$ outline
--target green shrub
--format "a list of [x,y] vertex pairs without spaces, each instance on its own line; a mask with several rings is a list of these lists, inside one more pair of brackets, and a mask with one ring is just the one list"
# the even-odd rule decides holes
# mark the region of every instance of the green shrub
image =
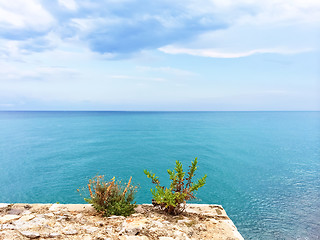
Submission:
[[127,216],[133,213],[136,206],[133,202],[137,187],[132,185],[131,184],[132,176],[127,184],[122,184],[121,181],[115,181],[115,178],[111,179],[111,181],[107,182],[104,180],[104,176],[95,176],[94,178],[89,180],[88,189],[90,194],[90,198],[84,198],[85,201],[93,205],[93,206],[98,212],[102,212],[104,216],[116,215]]
[[197,158],[195,158],[191,165],[187,174],[187,175],[183,171],[182,164],[177,160],[174,170],[167,170],[170,177],[171,183],[169,188],[161,186],[158,177],[156,177],[154,173],[144,170],[144,172],[148,178],[151,178],[152,182],[156,185],[155,189],[150,189],[153,196],[152,202],[154,206],[158,206],[165,211],[171,214],[176,215],[180,214],[185,210],[186,202],[187,201],[195,198],[194,193],[196,191],[206,183],[206,179],[207,175],[204,175],[202,178],[198,179],[196,183],[192,183],[192,179],[195,175],[195,172],[197,168]]

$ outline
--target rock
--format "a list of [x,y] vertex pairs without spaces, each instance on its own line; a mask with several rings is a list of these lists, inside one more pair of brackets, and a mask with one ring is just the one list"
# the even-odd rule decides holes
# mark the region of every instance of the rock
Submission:
[[23,212],[22,215],[28,215],[33,213],[29,210],[27,210]]
[[159,229],[155,227],[152,227],[148,229],[150,233],[151,232],[158,232],[159,230]]
[[193,231],[189,231],[187,234],[191,239],[194,234],[194,232]]
[[17,221],[21,221],[22,222],[31,220],[35,218],[35,215],[31,214],[32,215],[24,215]]
[[21,236],[22,235],[18,232],[14,231],[0,231],[0,239],[3,240],[19,240],[26,239],[25,237]]
[[50,208],[49,207],[49,211],[56,211],[60,208],[59,204],[52,204]]
[[112,226],[108,226],[105,230],[106,233],[113,233],[113,227]]
[[51,233],[50,232],[49,237],[52,238],[61,237],[62,235],[62,234],[55,232]]
[[69,218],[66,216],[60,216],[55,220],[58,221],[66,220]]
[[83,226],[87,221],[86,217],[85,219],[82,213],[80,213],[76,215],[75,218],[75,219],[81,223]]
[[207,231],[207,226],[204,224],[196,224],[195,227],[197,229],[200,231]]
[[43,215],[48,218],[56,216],[52,213],[47,213]]
[[84,235],[83,237],[82,235],[82,240],[92,240],[92,237],[89,235]]
[[2,210],[6,209],[9,205],[9,204],[4,203],[0,203],[0,210]]
[[12,208],[14,209],[10,209],[7,213],[7,215],[20,215],[24,210],[25,209],[17,208]]
[[66,230],[65,230],[62,232],[66,235],[74,235],[78,234],[78,231],[74,229],[68,229]]
[[14,220],[18,219],[22,216],[16,215],[5,215],[1,217],[0,218],[0,223],[4,223]]
[[41,232],[40,235],[41,238],[50,238],[50,233],[46,232]]
[[15,230],[16,228],[16,226],[12,224],[2,224],[0,227],[0,229],[7,230]]
[[14,224],[17,228],[17,229],[21,230],[26,231],[33,228],[37,227],[41,227],[45,226],[48,222],[48,221],[40,216],[41,217],[37,216],[31,215],[30,216],[26,215],[24,216],[23,216],[18,220],[14,222]]
[[219,222],[215,219],[211,218],[210,221],[211,223],[216,224]]
[[[112,216],[108,218],[103,217],[95,212],[90,212],[86,207],[76,206],[72,206],[75,211],[70,211],[67,205],[51,204],[32,204],[31,210],[26,210],[25,204],[19,204],[9,205],[0,204],[3,208],[0,212],[0,239],[4,239],[8,240],[15,239],[29,239],[33,238],[48,239],[71,239],[98,240],[109,240],[113,239],[126,240],[145,240],[149,239],[170,240],[183,240],[194,239],[192,240],[212,239],[212,235],[216,239],[226,239],[243,240],[230,218],[224,217],[225,211],[215,206],[198,205],[190,209],[198,212],[183,214],[175,217],[162,213],[154,208],[150,205],[142,205],[138,211],[143,211],[143,213],[136,213],[126,218],[121,216]],[[3,215],[8,211],[15,214],[9,214]],[[211,217],[209,211],[213,212]],[[52,211],[48,211],[50,207]],[[221,216],[219,211],[217,209],[221,211]]]
[[64,225],[61,224],[61,222],[53,222],[53,224],[50,224],[56,228],[62,228]]
[[131,214],[130,217],[139,217],[143,215],[140,213],[133,213],[135,214]]
[[66,221],[67,221],[71,220],[71,216],[68,214],[64,214],[63,216]]
[[110,238],[106,237],[102,235],[98,235],[95,239],[96,240],[113,240]]
[[60,206],[62,206],[68,210],[68,211],[79,212],[92,212],[90,211],[94,212],[95,211],[92,205],[90,204],[60,204]]
[[28,210],[32,208],[33,207],[29,205],[25,205],[24,208]]
[[119,216],[113,215],[107,218],[110,219],[121,219],[119,220],[124,219],[126,218],[123,216]]
[[180,240],[189,240],[190,239],[185,233],[180,231],[176,231],[174,234],[175,239]]
[[244,239],[238,231],[233,231],[233,232],[235,239],[241,240],[245,240]]
[[184,224],[192,222],[190,221],[192,220],[184,219],[182,220],[178,220],[178,224]]
[[163,227],[163,223],[162,223],[159,221],[153,221],[150,223],[154,226],[159,227],[157,228],[162,228]]
[[228,220],[224,220],[225,223],[229,224],[232,228],[236,229],[236,228],[233,222],[229,219]]
[[136,213],[145,213],[145,212],[144,208],[140,205],[139,205],[134,209]]
[[124,232],[128,235],[130,236],[134,236],[138,234],[145,226],[146,220],[130,219],[131,220],[127,219],[129,220],[124,221],[122,225],[122,230],[119,232]]
[[100,229],[97,227],[83,226],[82,229],[84,229],[86,232],[87,233],[91,234],[98,231]]
[[17,230],[21,230],[22,231],[27,230],[33,227],[35,225],[33,225],[29,223],[19,221],[15,221],[17,222],[14,222],[14,225]]
[[182,237],[184,233],[180,231],[175,231],[174,234],[175,238],[181,238]]
[[123,240],[147,240],[150,239],[145,236],[122,236],[118,239]]
[[104,222],[100,221],[99,221],[95,223],[95,226],[99,227],[103,227],[104,226]]
[[[46,220],[43,216],[39,215],[36,216],[36,217],[31,220],[27,222],[24,223],[28,226],[24,226],[26,227],[29,226],[29,228],[40,226],[44,226],[44,225],[48,224],[48,220]],[[21,223],[23,223],[22,221]]]
[[21,234],[26,237],[32,239],[39,238],[40,236],[40,234],[36,232],[26,231],[20,231]]

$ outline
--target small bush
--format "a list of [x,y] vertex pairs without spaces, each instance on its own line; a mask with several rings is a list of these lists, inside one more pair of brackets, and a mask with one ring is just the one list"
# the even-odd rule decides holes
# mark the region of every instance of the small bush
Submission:
[[207,175],[204,175],[202,178],[198,179],[196,183],[192,183],[192,179],[195,175],[195,172],[197,168],[197,159],[196,157],[189,168],[187,175],[183,171],[182,164],[178,161],[176,161],[176,165],[174,170],[167,170],[170,177],[171,183],[169,188],[162,186],[160,186],[160,182],[158,178],[154,173],[144,170],[144,172],[149,179],[151,177],[152,183],[156,184],[155,189],[150,189],[153,196],[152,202],[154,206],[158,206],[162,209],[170,214],[177,215],[181,213],[185,210],[186,202],[187,201],[195,198],[194,193],[196,191],[206,183],[206,179]]
[[115,215],[128,216],[133,213],[136,206],[133,202],[137,187],[132,185],[131,184],[132,176],[127,184],[122,184],[121,181],[115,181],[115,178],[112,178],[111,181],[107,182],[104,180],[104,176],[95,176],[94,178],[89,180],[88,188],[90,194],[90,198],[84,198],[85,201],[93,205],[93,206],[98,212],[102,212],[106,216]]

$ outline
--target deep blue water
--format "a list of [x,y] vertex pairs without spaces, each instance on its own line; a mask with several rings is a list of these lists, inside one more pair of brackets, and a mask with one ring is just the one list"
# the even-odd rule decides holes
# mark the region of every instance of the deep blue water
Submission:
[[110,178],[116,176],[126,181],[131,176],[140,187],[137,197],[137,203],[150,203],[152,182],[143,175],[143,169],[153,170],[164,184],[168,182],[166,169],[174,167],[175,160],[180,160],[186,168],[194,158],[198,156],[199,166],[197,177],[208,174],[207,183],[198,193],[198,202],[221,204],[234,222],[245,239],[320,239],[320,112],[0,112],[0,202],[55,203],[85,203],[75,189],[86,185],[88,179],[98,173]]

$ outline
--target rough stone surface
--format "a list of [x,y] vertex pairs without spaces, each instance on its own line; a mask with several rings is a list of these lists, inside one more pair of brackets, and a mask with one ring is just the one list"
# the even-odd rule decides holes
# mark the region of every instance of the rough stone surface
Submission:
[[145,236],[122,236],[121,235],[120,240],[147,240],[149,239]]
[[21,231],[20,233],[24,236],[31,239],[35,239],[40,237],[40,234],[36,232],[26,231]]
[[49,237],[51,238],[60,237],[63,235],[60,233],[52,232],[54,233],[49,233]]
[[18,209],[13,208],[13,209],[8,210],[6,214],[9,215],[19,215],[24,212],[24,209],[22,208],[16,208]]
[[11,230],[15,230],[16,228],[16,226],[12,224],[2,224],[4,225],[0,225],[0,231],[1,229],[6,230],[4,229]]
[[74,229],[70,229],[72,230],[69,229],[68,230],[64,230],[63,233],[66,235],[74,235],[78,234],[78,231]]
[[223,208],[218,205],[192,204],[188,205],[185,212],[178,216],[172,216],[165,213],[149,204],[137,205],[136,212],[127,218],[119,216],[104,217],[87,204],[0,204],[0,240],[9,239],[25,240],[32,239],[52,239],[103,240],[151,240],[155,239],[164,240],[201,240],[199,239],[239,240],[243,239],[233,223],[229,218]]
[[5,215],[1,217],[0,218],[0,223],[4,223],[9,222],[13,220],[19,219],[21,217],[18,215]]
[[30,215],[23,215],[19,220],[20,222],[24,222],[34,219],[36,216],[32,214],[28,214]]
[[4,203],[0,203],[0,211],[7,208],[9,205],[10,204]]

